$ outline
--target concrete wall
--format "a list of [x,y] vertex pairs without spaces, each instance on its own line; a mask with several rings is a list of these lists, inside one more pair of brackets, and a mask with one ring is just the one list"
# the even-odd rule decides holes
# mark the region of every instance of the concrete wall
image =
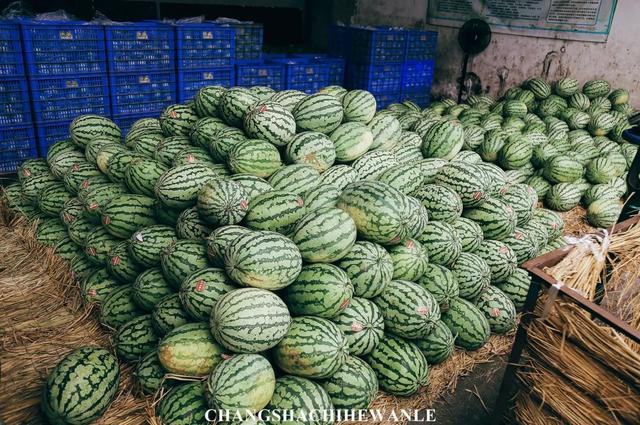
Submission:
[[[633,105],[640,106],[640,32],[637,22],[640,18],[640,0],[619,0],[610,35],[607,43],[592,43],[518,36],[494,33],[489,47],[470,61],[469,70],[480,76],[482,91],[495,95],[499,92],[500,81],[497,74],[504,66],[508,72],[506,87],[517,84],[529,77],[541,75],[545,58],[549,52],[556,52],[550,68],[549,79],[555,80],[568,75],[583,81],[595,78],[603,78],[611,81],[614,86],[624,87],[631,92]],[[433,93],[451,96],[457,93],[456,80],[462,67],[462,54],[457,43],[457,29],[444,27],[430,27],[425,25],[428,0],[355,0],[355,9],[351,21],[360,24],[417,26],[438,30],[439,36],[435,78]]]

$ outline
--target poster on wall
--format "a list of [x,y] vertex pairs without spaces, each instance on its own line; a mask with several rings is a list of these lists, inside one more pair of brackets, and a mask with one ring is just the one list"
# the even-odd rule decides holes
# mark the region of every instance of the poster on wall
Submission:
[[608,37],[617,3],[617,0],[429,0],[427,15],[428,24],[458,27],[470,18],[482,18],[490,24],[494,32],[539,37],[598,42],[606,42]]

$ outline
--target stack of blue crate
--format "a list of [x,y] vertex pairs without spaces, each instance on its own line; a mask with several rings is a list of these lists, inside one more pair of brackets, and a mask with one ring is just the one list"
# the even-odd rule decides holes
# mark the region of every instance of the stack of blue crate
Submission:
[[403,73],[401,100],[409,100],[414,102],[423,108],[427,106],[430,102],[431,89],[435,66],[435,57],[437,41],[437,32],[430,31],[408,30],[407,35],[406,52]]
[[228,87],[234,85],[235,41],[235,30],[229,26],[217,24],[213,22],[203,22],[201,23],[180,23],[176,25],[176,53],[177,67],[178,101],[182,103],[191,100],[197,93],[199,89],[205,86],[216,85]]
[[22,56],[22,51],[19,25],[14,22],[0,21],[0,174],[12,173],[16,171],[20,163],[25,159],[37,156],[37,152],[34,128],[32,122],[28,88]]
[[154,22],[138,22],[104,26],[111,98],[111,111],[114,121],[126,132],[132,123],[143,117],[155,117],[167,106],[176,102],[175,45],[174,28],[170,25]]
[[30,20],[21,23],[25,59],[29,78],[34,118],[37,129],[40,154],[45,155],[49,146],[53,143],[67,137],[69,124],[75,117],[84,114],[110,115],[110,104],[103,27],[82,22],[72,22],[40,21]]

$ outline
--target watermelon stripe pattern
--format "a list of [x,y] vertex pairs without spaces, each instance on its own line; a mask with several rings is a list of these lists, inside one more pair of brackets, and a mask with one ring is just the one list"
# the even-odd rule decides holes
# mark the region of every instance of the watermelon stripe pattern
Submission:
[[216,343],[211,334],[207,323],[189,323],[176,328],[165,335],[158,345],[158,354],[161,364],[168,372],[185,376],[201,377],[209,374],[223,359],[223,354],[227,352]]
[[327,134],[334,130],[342,122],[343,116],[343,108],[341,104],[334,96],[318,93],[307,97],[301,100],[294,108],[293,112],[298,130],[301,131],[309,130]]
[[331,319],[343,332],[347,338],[349,354],[353,356],[363,356],[371,352],[378,344],[383,337],[384,329],[384,320],[381,312],[377,305],[371,301],[363,298],[353,297],[347,307],[341,311],[339,315]]
[[339,260],[347,254],[355,242],[357,234],[356,226],[353,220],[347,213],[340,209],[331,207],[316,210],[304,216],[296,225],[292,233],[292,239],[298,248],[304,261],[315,263],[320,262],[333,262]]

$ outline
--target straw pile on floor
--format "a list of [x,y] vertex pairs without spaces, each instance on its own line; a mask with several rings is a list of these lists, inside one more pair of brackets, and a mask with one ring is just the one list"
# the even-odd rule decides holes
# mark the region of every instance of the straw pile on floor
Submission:
[[[520,378],[523,389],[516,403],[518,422],[525,424],[550,424],[559,423],[580,425],[594,423],[620,424],[637,423],[640,413],[640,347],[608,326],[593,319],[582,309],[570,301],[556,300],[547,317],[533,319],[529,326],[527,352]],[[623,232],[606,233],[597,238],[582,239],[582,245],[575,248],[557,265],[546,270],[559,281],[579,291],[588,298],[602,297],[601,305],[618,317],[638,329],[640,322],[640,284],[637,260],[640,256],[640,223]],[[542,296],[538,303],[536,315],[542,315],[548,298]],[[597,282],[603,282],[604,295],[596,291]]]
[[[64,355],[81,346],[110,346],[110,334],[99,325],[91,308],[83,305],[78,289],[65,262],[56,257],[51,250],[38,244],[33,235],[35,229],[22,220],[13,218],[10,212],[0,206],[0,328],[0,407],[0,417],[8,424],[37,424],[44,423],[39,411],[40,391],[48,373]],[[430,385],[411,398],[403,398],[380,394],[371,407],[388,413],[394,409],[418,409],[430,407],[436,400],[454,391],[459,377],[470,372],[476,364],[490,361],[509,352],[513,336],[492,336],[486,347],[474,352],[458,351],[445,363],[433,367],[430,372]],[[153,416],[153,405],[158,398],[142,396],[133,383],[131,369],[124,367],[121,372],[120,392],[112,405],[98,424],[122,425],[159,424]]]

